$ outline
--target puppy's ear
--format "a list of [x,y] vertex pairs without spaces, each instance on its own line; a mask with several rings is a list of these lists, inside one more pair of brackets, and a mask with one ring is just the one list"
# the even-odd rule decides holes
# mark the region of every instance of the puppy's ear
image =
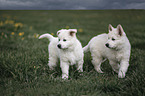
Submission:
[[121,25],[119,24],[117,27],[118,33],[121,37],[122,36],[124,31]]
[[77,29],[69,29],[70,33],[69,32],[70,36],[75,36],[76,32],[77,34]]
[[110,31],[112,31],[113,27],[111,24],[109,24],[108,29]]
[[57,37],[60,33],[60,32],[59,30],[57,33]]

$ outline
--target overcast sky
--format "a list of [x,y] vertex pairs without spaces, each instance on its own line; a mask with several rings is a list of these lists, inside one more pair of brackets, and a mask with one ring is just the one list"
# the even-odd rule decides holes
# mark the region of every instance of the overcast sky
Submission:
[[33,9],[39,10],[37,9],[42,10],[77,10],[84,9],[82,10],[97,9],[145,9],[145,0],[0,0],[0,10],[5,10],[3,9],[10,10],[8,9],[15,10],[35,10]]

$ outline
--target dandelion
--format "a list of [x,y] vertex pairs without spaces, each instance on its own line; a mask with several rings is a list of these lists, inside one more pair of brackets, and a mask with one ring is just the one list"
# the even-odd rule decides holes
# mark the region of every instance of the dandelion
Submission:
[[9,20],[9,24],[14,24],[14,21],[13,20]]
[[12,32],[11,35],[14,35],[16,33]]
[[12,20],[7,20],[6,19],[5,24],[14,24],[14,21]]
[[18,27],[23,27],[23,24],[21,23],[16,23],[13,25],[17,28]]
[[20,36],[24,35],[24,32],[20,32],[19,35]]
[[69,29],[69,26],[66,26],[66,29]]
[[51,33],[51,35],[54,35],[54,33]]
[[3,26],[3,22],[1,20],[0,25],[1,26]]
[[81,28],[77,30],[80,32],[83,32],[83,29]]

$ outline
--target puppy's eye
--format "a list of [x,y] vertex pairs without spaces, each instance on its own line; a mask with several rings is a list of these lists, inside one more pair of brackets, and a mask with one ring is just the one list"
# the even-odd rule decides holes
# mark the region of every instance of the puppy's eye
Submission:
[[57,40],[60,41],[60,39]]
[[66,41],[66,39],[63,39],[63,41]]
[[113,41],[116,39],[112,38],[112,42]]

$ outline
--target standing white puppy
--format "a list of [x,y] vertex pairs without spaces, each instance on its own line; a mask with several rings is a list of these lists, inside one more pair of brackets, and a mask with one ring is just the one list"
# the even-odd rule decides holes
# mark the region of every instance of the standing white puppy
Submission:
[[60,60],[60,65],[62,72],[62,77],[63,79],[67,79],[69,74],[69,65],[73,65],[76,64],[77,70],[80,70],[78,71],[83,72],[83,61],[84,63],[83,59],[84,55],[82,46],[80,42],[79,41],[76,36],[77,30],[78,29],[62,29],[57,32],[58,38],[56,37],[51,36],[53,35],[48,34],[44,34],[39,37],[39,39],[44,38],[48,38],[50,40],[50,44],[48,46],[49,56],[49,60],[48,64],[50,68],[51,69],[55,69],[53,68],[57,65],[59,58]]
[[86,45],[83,49],[85,53],[86,52],[89,50],[91,52],[92,60],[92,64],[93,64],[96,71],[100,73],[103,73],[100,68],[102,61],[103,63],[103,58],[107,58],[114,71],[118,73],[118,77],[120,78],[124,78],[128,68],[129,64],[130,55],[131,47],[130,43],[121,25],[120,24],[116,27],[118,28],[113,28],[111,24],[109,24],[109,33],[107,34],[102,34],[95,37],[91,39],[87,46]]

